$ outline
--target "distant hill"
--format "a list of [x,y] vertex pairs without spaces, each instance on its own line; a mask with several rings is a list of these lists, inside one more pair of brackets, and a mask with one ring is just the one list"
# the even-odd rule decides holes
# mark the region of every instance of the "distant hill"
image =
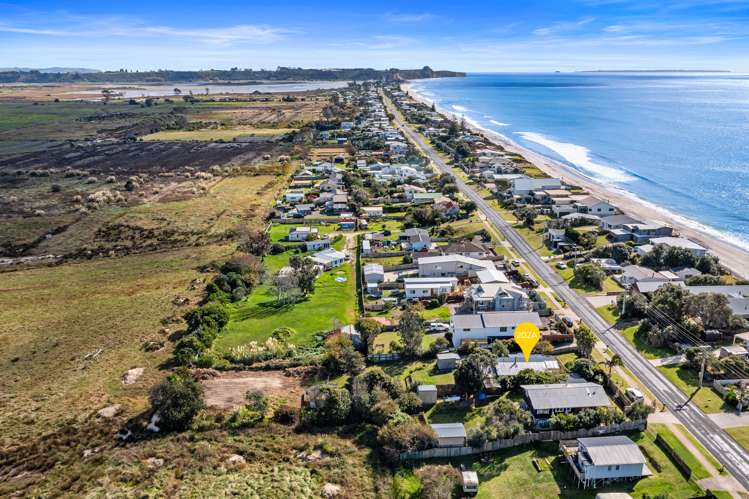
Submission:
[[101,71],[97,69],[83,68],[52,67],[48,68],[21,68],[16,67],[12,68],[0,68],[0,72],[17,72],[24,73],[28,72],[51,73],[78,73],[80,74],[97,73]]
[[359,81],[368,80],[403,80],[442,77],[465,77],[465,73],[449,71],[434,71],[428,65],[420,69],[397,69],[377,70],[369,68],[337,69],[311,69],[280,67],[275,70],[258,70],[246,69],[179,71],[166,70],[150,71],[129,71],[125,70],[115,71],[68,71],[50,72],[39,70],[26,71],[16,70],[0,72],[0,83],[148,83],[152,84],[186,82],[230,82],[254,80],[283,81],[304,81],[317,80],[330,81],[353,80]]

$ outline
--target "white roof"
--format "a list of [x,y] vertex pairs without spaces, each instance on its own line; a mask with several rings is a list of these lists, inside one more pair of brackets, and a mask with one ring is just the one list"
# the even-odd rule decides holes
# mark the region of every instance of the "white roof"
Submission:
[[329,248],[314,254],[311,258],[315,261],[322,263],[329,263],[338,260],[345,259],[345,253],[336,250],[332,248]]
[[679,237],[658,237],[656,238],[651,238],[650,240],[651,244],[655,245],[660,244],[664,244],[671,247],[679,247],[688,249],[692,250],[696,250],[705,251],[706,249],[700,245],[688,239]]
[[493,267],[494,268],[489,268],[477,272],[476,275],[479,280],[482,284],[489,283],[508,283],[509,280],[505,274],[501,271]]
[[422,385],[418,385],[417,387],[417,391],[420,392],[434,392],[438,391],[436,385],[428,385],[424,384]]
[[493,262],[488,260],[482,260],[455,254],[448,255],[444,255],[418,258],[417,262],[419,265],[426,264],[442,263],[455,262],[455,261],[480,267],[487,269],[496,268]]
[[531,355],[527,363],[522,354],[512,354],[506,357],[498,357],[495,368],[498,376],[509,376],[516,375],[520,370],[530,369],[539,372],[556,369],[559,369],[559,363],[556,358],[540,355]]
[[364,266],[364,274],[377,273],[384,273],[384,269],[382,265],[380,264],[373,263],[369,263]]
[[453,286],[457,284],[457,279],[453,277],[442,277],[432,278],[427,277],[423,278],[404,278],[404,284],[406,289],[413,289],[422,288],[427,289],[444,286]]

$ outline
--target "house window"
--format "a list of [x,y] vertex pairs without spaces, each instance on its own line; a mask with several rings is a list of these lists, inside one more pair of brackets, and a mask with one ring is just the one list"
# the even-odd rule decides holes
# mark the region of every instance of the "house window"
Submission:
[[615,468],[615,470],[619,470],[620,469],[620,465],[616,465]]
[[607,468],[609,472],[610,471],[611,471],[613,467],[609,465]]
[[507,327],[500,327],[500,332],[505,332],[507,331]]

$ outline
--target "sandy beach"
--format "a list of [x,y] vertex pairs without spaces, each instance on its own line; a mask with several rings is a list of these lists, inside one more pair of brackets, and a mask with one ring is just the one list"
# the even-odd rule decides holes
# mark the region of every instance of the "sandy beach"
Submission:
[[[642,199],[627,191],[597,182],[565,164],[523,147],[501,134],[468,123],[470,128],[486,137],[488,141],[500,146],[508,151],[520,154],[533,164],[550,176],[562,178],[566,183],[582,187],[597,197],[608,201],[615,205],[624,213],[634,218],[646,221],[656,221],[670,225],[682,236],[699,243],[720,259],[721,263],[741,278],[749,279],[749,251],[721,238],[718,231],[674,213]],[[415,92],[407,82],[400,86],[415,99],[431,106],[431,101]],[[436,111],[452,118],[459,117],[458,113],[450,112],[436,105]]]

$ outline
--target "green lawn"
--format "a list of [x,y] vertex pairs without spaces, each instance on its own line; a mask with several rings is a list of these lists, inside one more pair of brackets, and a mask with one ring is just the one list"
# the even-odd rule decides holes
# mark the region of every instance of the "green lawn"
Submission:
[[[690,396],[694,393],[698,386],[697,374],[692,370],[682,366],[662,366],[657,368],[677,387],[686,395]],[[706,413],[715,413],[722,412],[728,409],[720,395],[708,386],[703,386],[694,396],[692,400],[696,405]]]
[[[400,333],[396,331],[391,332],[380,333],[375,339],[373,343],[372,353],[389,353],[391,350],[390,346],[392,342],[401,343]],[[430,345],[436,341],[436,338],[425,334],[422,340],[422,349],[424,350],[428,349]]]
[[[262,341],[269,337],[273,329],[284,326],[293,328],[298,334],[290,340],[296,345],[307,345],[313,343],[316,334],[330,329],[334,319],[346,324],[354,323],[356,317],[355,310],[356,297],[355,292],[355,283],[352,266],[347,263],[340,267],[323,273],[317,280],[315,290],[307,299],[298,303],[279,307],[275,303],[275,297],[271,294],[267,285],[260,286],[245,300],[231,307],[231,320],[214,344],[217,351],[225,352],[233,347],[253,341]],[[265,258],[268,269],[277,269],[284,265],[288,258],[287,253]],[[335,277],[346,277],[346,282],[337,282]]]
[[459,403],[447,403],[439,402],[428,410],[425,414],[429,423],[434,424],[459,422],[463,422],[466,428],[472,428],[479,425],[484,419],[481,413],[482,411],[480,407],[471,407],[463,402]]
[[671,449],[682,459],[692,472],[692,477],[696,480],[700,480],[711,476],[695,456],[687,449],[673,432],[664,424],[653,423],[649,425],[649,429],[661,435],[661,436]]
[[618,323],[618,308],[613,305],[607,305],[600,307],[595,308],[602,317],[611,325]]
[[[622,483],[593,490],[584,490],[577,487],[567,464],[560,461],[557,443],[542,443],[532,447],[526,446],[509,449],[490,454],[482,459],[476,456],[452,460],[453,464],[462,463],[478,473],[480,484],[478,498],[487,498],[506,497],[515,499],[556,497],[571,498],[594,498],[598,492],[626,492],[636,498],[641,498],[646,494],[652,497],[661,494],[667,494],[670,499],[697,497],[701,495],[700,489],[693,483],[686,481],[670,460],[654,443],[654,434],[650,432],[629,434],[636,443],[645,449],[651,458],[656,460],[662,471],[658,472],[651,462],[650,467],[655,475],[630,483]],[[534,458],[540,460],[544,468],[549,467],[548,471],[537,471],[532,462]]]
[[619,331],[629,342],[633,344],[636,348],[645,358],[650,360],[674,355],[674,352],[667,348],[657,347],[651,346],[645,341],[639,338],[636,334],[639,328],[639,325],[634,325]]
[[[270,229],[269,236],[273,242],[279,242],[288,236],[289,232],[294,228],[303,226],[304,224],[273,224]],[[330,233],[336,230],[337,226],[336,224],[328,224],[326,225],[312,225],[312,227],[317,227],[319,230],[319,235],[322,236]],[[299,244],[299,242],[294,242],[294,244]]]
[[749,426],[744,427],[740,427],[726,428],[726,431],[745,449],[749,452]]
[[675,424],[681,431],[690,441],[702,454],[717,470],[721,471],[721,474],[727,474],[723,467],[711,453],[705,449],[689,431],[684,426],[680,424]]
[[445,321],[449,321],[451,316],[450,311],[447,305],[442,305],[432,309],[426,309],[422,311],[421,315],[424,320],[434,320],[436,319]]
[[[542,256],[550,256],[554,254],[552,250],[545,244],[543,233],[520,224],[516,224],[512,226],[531,246],[536,252]],[[535,227],[543,227],[544,224],[539,224],[537,223]]]
[[444,373],[436,371],[436,361],[414,361],[412,362],[398,362],[382,364],[383,368],[389,375],[404,379],[410,376],[415,384],[454,384],[454,377],[452,372],[446,372]]
[[602,284],[602,289],[598,289],[583,285],[574,278],[574,272],[573,268],[559,269],[554,268],[560,276],[564,279],[575,292],[582,295],[597,295],[611,293],[617,293],[625,291],[609,276],[606,277]]

